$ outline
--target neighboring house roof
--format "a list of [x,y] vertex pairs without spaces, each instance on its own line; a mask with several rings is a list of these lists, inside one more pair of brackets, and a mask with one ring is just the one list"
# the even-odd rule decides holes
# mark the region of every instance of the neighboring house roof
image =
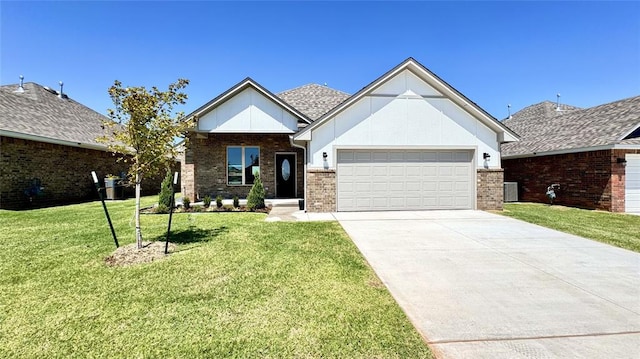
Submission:
[[209,112],[236,95],[248,88],[252,88],[261,93],[272,101],[274,102],[299,119],[299,121],[306,125],[312,121],[304,114],[296,108],[271,92],[249,77],[247,77],[229,89],[192,112],[185,118],[190,118],[197,115],[199,117]]
[[566,113],[567,111],[580,110],[581,108],[564,104],[557,104],[550,101],[543,101],[543,102],[526,107],[516,113],[512,117],[524,118],[535,117],[541,117],[539,116],[549,117],[554,115],[558,112],[557,108],[559,107],[562,112]]
[[32,82],[23,83],[23,92],[15,91],[19,88],[18,84],[0,86],[0,134],[5,136],[66,145],[106,150],[108,146],[97,142],[96,138],[104,135],[102,121],[109,118],[83,105],[64,95],[60,98],[56,91]]
[[323,115],[350,97],[350,95],[344,92],[330,88],[325,85],[313,84],[308,84],[276,94],[277,96],[293,106],[312,120],[315,120]]
[[311,124],[300,131],[293,137],[297,140],[310,140],[309,133],[315,128],[346,109],[353,104],[385,83],[397,74],[406,69],[412,72],[463,109],[500,134],[500,142],[518,141],[518,135],[479,106],[421,64],[413,58],[409,57],[404,61],[378,78],[344,101],[326,113]]
[[515,157],[527,157],[536,155],[583,151],[607,148],[618,145],[635,145],[640,144],[640,129],[640,96],[622,100],[585,109],[564,105],[557,112],[555,103],[547,101],[528,107],[514,114],[511,118],[504,121],[507,126],[517,132],[522,137],[519,142],[502,145],[502,158]]

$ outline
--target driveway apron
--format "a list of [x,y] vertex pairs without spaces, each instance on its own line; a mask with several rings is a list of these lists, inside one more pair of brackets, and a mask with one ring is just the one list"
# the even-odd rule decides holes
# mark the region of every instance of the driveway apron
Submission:
[[495,214],[479,211],[405,211],[397,212],[334,213],[335,217],[349,235],[412,322],[439,358],[640,358],[640,254]]

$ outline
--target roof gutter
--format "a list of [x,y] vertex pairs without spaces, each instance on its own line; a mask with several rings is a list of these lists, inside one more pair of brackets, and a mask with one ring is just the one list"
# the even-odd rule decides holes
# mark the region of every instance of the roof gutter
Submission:
[[77,142],[62,140],[40,136],[17,132],[4,130],[0,130],[0,136],[2,136],[33,141],[54,144],[58,145],[89,149],[103,151],[108,152],[109,150],[108,146],[104,145],[96,144],[92,144]]
[[537,152],[521,154],[511,155],[503,155],[501,156],[503,160],[512,159],[527,158],[536,157],[567,154],[594,151],[604,150],[621,149],[640,149],[640,145],[618,144],[610,144],[606,145],[587,147],[566,149],[551,151]]

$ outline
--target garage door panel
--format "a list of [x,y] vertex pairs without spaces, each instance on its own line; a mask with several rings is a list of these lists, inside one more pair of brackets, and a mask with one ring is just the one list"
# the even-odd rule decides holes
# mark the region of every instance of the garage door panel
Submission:
[[372,169],[372,176],[381,176],[386,178],[388,171],[388,166],[384,165],[374,165]]
[[340,186],[340,188],[341,192],[345,194],[354,192],[355,186],[353,182],[342,182]]
[[422,174],[422,176],[427,177],[437,177],[438,173],[438,167],[435,165],[426,165],[421,168]]
[[388,162],[389,158],[389,154],[386,152],[374,152],[373,155],[373,162],[379,163],[382,162]]
[[427,198],[422,198],[421,203],[422,201],[422,207],[427,208],[434,208],[438,207],[437,198],[435,197],[425,197]]
[[338,162],[341,163],[349,163],[353,162],[355,154],[353,151],[338,151]]
[[457,162],[469,162],[471,161],[470,154],[472,154],[468,151],[459,151],[454,153],[454,160]]
[[372,201],[374,207],[377,208],[386,208],[388,205],[388,200],[385,198],[373,198]]
[[372,206],[372,199],[370,198],[366,198],[358,197],[355,199],[356,207],[359,208],[371,208]]
[[408,162],[421,162],[422,160],[422,156],[421,152],[407,152],[405,156],[405,161]]
[[421,182],[419,181],[406,181],[405,184],[405,190],[409,192],[414,192],[420,193],[421,191]]
[[355,154],[354,158],[356,162],[370,162],[371,160],[372,153],[368,151],[356,151]]
[[436,152],[423,152],[422,157],[423,161],[426,162],[437,162],[438,160],[438,153]]
[[407,177],[412,176],[417,177],[421,177],[421,166],[417,165],[410,165],[405,168],[405,174]]
[[456,166],[454,170],[455,175],[458,176],[466,178],[470,175],[470,169],[467,167]]
[[394,197],[390,197],[388,201],[390,207],[394,207],[399,208],[405,207],[405,200],[404,198]]
[[439,182],[438,186],[438,190],[441,192],[453,192],[453,185],[452,183],[447,181],[442,181],[444,182]]
[[371,182],[367,181],[356,181],[355,184],[355,189],[356,193],[365,192],[371,192],[372,190]]
[[423,193],[428,192],[435,192],[437,191],[438,183],[436,182],[422,182],[422,185],[421,183]]
[[443,152],[438,152],[438,162],[452,162],[452,161],[454,157],[452,152],[446,151],[441,151]]
[[461,207],[466,205],[468,200],[466,197],[456,197],[455,200],[455,207]]
[[472,151],[400,150],[339,150],[337,171],[338,189],[338,211],[373,210],[440,209],[473,208],[474,200],[472,161]]
[[453,175],[454,173],[453,167],[446,165],[445,165],[438,168],[438,175],[441,176],[445,176],[449,177]]
[[465,182],[458,181],[454,183],[454,190],[459,193],[459,192],[468,191],[469,187],[469,183]]
[[450,196],[439,196],[438,199],[438,205],[442,208],[450,208],[454,207],[454,198],[453,198]]
[[403,152],[395,151],[391,151],[393,152],[388,152],[388,160],[391,162],[403,162],[404,160],[404,154]]
[[378,182],[374,182],[373,184],[372,182],[372,189],[374,193],[376,192],[380,192],[384,193],[388,190],[388,186],[386,182],[382,183]]
[[625,169],[625,211],[629,213],[635,213],[640,214],[640,154],[627,154],[626,157],[627,163]]
[[407,197],[405,202],[407,207],[413,208],[417,208],[421,207],[421,199],[418,197],[409,197],[408,199]]

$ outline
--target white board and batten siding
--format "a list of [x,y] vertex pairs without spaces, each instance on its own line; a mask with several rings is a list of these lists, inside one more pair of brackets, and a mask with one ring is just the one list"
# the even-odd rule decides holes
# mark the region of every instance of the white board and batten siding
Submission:
[[625,211],[628,213],[640,214],[640,154],[626,154],[626,159],[627,161],[625,169]]
[[[309,166],[314,167],[323,167],[323,152],[330,154],[334,153],[336,148],[347,146],[380,147],[441,146],[467,148],[477,148],[475,164],[483,165],[482,153],[487,153],[491,156],[490,167],[500,168],[500,152],[496,132],[434,89],[410,71],[405,70],[350,106],[330,120],[314,129],[309,144]],[[331,167],[336,166],[336,158],[328,158]]]
[[293,133],[297,131],[297,126],[298,122],[297,118],[261,93],[252,88],[247,88],[204,115],[198,120],[198,131],[204,132],[221,133]]
[[412,210],[439,209],[473,209],[475,204],[475,169],[473,163],[474,150],[378,149],[337,149],[337,211]]

